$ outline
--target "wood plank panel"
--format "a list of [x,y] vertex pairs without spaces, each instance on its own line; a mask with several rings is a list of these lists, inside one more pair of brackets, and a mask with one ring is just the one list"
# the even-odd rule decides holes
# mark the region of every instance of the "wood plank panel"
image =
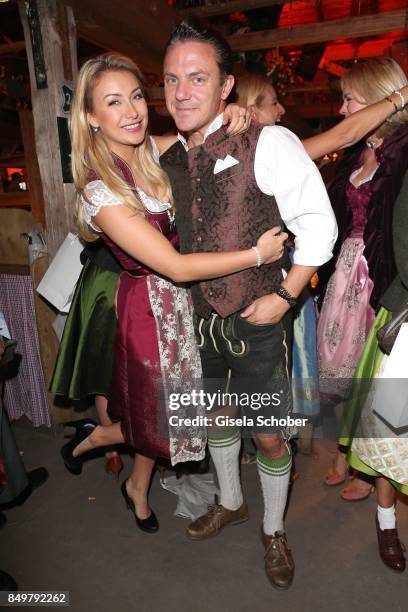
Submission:
[[7,209],[0,209],[0,265],[9,266],[28,266],[27,240],[23,235],[34,229],[41,229],[29,210]]
[[403,30],[408,10],[408,9],[348,19],[336,20],[290,28],[281,28],[259,32],[238,35],[227,37],[233,51],[247,51],[275,47],[300,46],[304,44],[322,42],[332,40],[371,36],[388,32],[395,32]]
[[118,4],[110,0],[93,0],[88,2],[83,0],[63,0],[64,4],[72,7],[75,18],[77,30],[80,36],[104,48],[126,54],[136,61],[146,71],[161,73],[163,49],[174,25],[176,17],[176,12],[168,6],[166,0],[156,0],[150,3],[143,0],[124,0]]

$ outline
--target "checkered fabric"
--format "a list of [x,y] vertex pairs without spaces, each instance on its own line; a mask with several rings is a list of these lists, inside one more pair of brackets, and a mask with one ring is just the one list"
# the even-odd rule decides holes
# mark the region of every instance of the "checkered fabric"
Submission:
[[22,356],[17,376],[6,380],[4,395],[4,403],[11,421],[24,415],[36,426],[51,426],[51,420],[48,407],[46,389],[40,356],[40,351],[36,323],[33,291],[31,277],[22,275],[0,275],[0,310],[2,310],[13,339],[17,341],[16,353]]

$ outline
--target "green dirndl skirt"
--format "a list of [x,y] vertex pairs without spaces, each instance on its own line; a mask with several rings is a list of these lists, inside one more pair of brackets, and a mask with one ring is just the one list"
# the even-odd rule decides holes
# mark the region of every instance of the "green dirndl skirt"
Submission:
[[112,371],[116,322],[114,299],[118,273],[104,270],[88,259],[80,275],[65,326],[50,386],[50,392],[56,395],[62,395],[72,400],[81,400],[90,395],[101,395],[108,396]]
[[[378,373],[385,354],[379,347],[376,335],[378,329],[390,321],[393,314],[382,306],[370,331],[362,353],[358,362],[355,374],[355,383],[350,404],[346,408],[346,413],[343,422],[343,434],[338,441],[340,445],[346,446],[350,447],[354,439],[364,401],[367,397],[369,389],[368,381],[374,378]],[[362,460],[354,450],[350,449],[348,453],[347,459],[350,466],[357,470],[370,476],[387,478],[392,485],[404,494],[408,494],[408,485],[400,483],[386,476],[382,473],[374,469]],[[359,380],[363,381],[361,385],[364,391],[358,390]]]

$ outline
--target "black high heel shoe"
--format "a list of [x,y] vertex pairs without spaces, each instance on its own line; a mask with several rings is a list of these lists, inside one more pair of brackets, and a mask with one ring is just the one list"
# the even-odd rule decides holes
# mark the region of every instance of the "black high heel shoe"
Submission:
[[136,521],[136,523],[141,530],[147,533],[156,533],[159,529],[159,524],[157,518],[155,514],[152,509],[150,515],[146,519],[142,519],[138,518],[136,513],[135,506],[134,502],[129,496],[126,489],[126,480],[124,480],[121,486],[121,493],[124,498],[126,505],[128,509],[132,510]]
[[75,447],[92,433],[98,424],[90,419],[83,419],[81,420],[73,421],[64,423],[64,427],[75,427],[75,434],[68,443],[65,444],[61,449],[61,453],[65,466],[70,473],[77,475],[81,474],[82,470],[83,459],[82,455],[75,458],[72,453]]

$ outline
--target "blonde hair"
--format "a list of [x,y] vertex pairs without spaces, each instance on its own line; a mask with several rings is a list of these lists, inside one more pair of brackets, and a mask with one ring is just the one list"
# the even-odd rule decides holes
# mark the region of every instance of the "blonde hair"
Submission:
[[[87,119],[87,114],[93,110],[93,90],[101,75],[106,72],[125,71],[133,74],[143,91],[143,78],[139,69],[133,61],[125,56],[112,53],[106,53],[88,61],[81,67],[73,99],[70,121],[70,128],[72,147],[71,165],[73,178],[77,192],[76,214],[80,236],[86,241],[94,241],[99,235],[85,222],[80,201],[81,196],[87,200],[84,190],[89,180],[90,171],[93,171],[97,176],[117,198],[125,203],[139,214],[144,214],[145,210],[132,189],[118,173],[110,150],[101,132],[93,130]],[[134,155],[140,177],[149,195],[165,201],[173,202],[169,179],[153,157],[152,146],[147,130],[144,141],[134,149]]]
[[237,104],[244,107],[253,106],[259,107],[263,101],[268,87],[274,88],[271,82],[266,76],[255,74],[246,74],[239,77],[236,87]]
[[[343,93],[347,91],[351,92],[363,99],[369,104],[382,100],[397,90],[408,84],[407,78],[404,72],[398,63],[391,58],[387,57],[375,58],[355,64],[351,70],[341,78],[341,85]],[[385,138],[389,136],[408,120],[408,107],[396,112],[383,123],[375,132],[378,137]]]

